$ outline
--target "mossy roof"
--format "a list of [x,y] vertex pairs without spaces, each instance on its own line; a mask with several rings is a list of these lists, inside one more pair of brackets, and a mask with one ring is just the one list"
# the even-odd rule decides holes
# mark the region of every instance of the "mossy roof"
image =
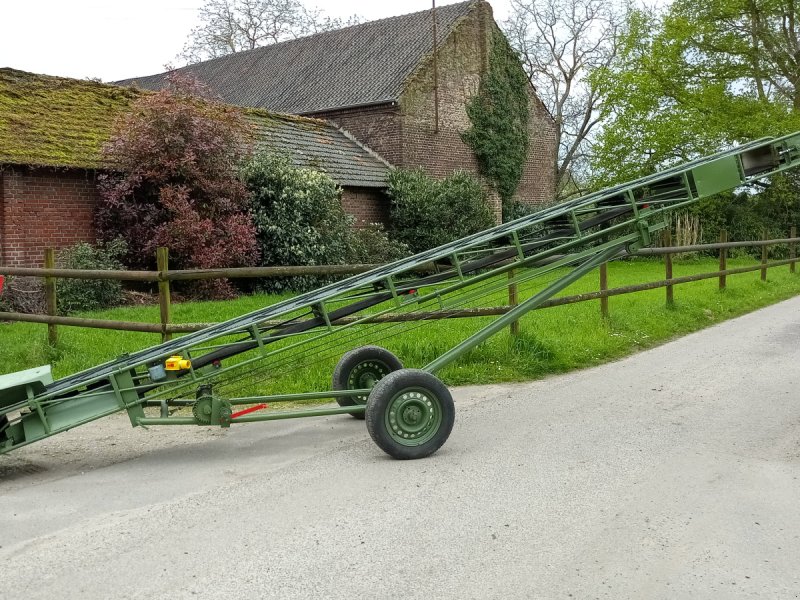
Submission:
[[[0,165],[5,164],[93,169],[108,167],[103,161],[102,147],[110,139],[115,121],[130,109],[132,102],[148,92],[90,81],[33,74],[3,67],[0,71]],[[275,114],[262,110],[245,109],[245,114],[256,126],[256,146],[287,153],[296,164],[326,171],[341,185],[372,187],[384,187],[389,165],[374,153],[328,122],[296,116]]]
[[79,80],[33,74],[4,67],[0,72],[0,163],[60,167],[100,168],[104,165],[101,156],[102,145],[109,140],[115,119],[120,115],[141,92],[86,80]]

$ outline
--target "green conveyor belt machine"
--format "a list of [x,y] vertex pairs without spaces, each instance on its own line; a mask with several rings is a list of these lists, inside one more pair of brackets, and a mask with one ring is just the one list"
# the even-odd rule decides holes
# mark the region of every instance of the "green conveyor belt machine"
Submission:
[[[425,457],[436,451],[448,438],[456,416],[451,395],[436,373],[606,261],[651,243],[655,233],[667,227],[671,213],[710,195],[760,180],[800,164],[800,132],[785,137],[763,139],[564,203],[213,326],[54,381],[48,366],[0,376],[0,455],[119,411],[126,411],[133,426],[177,425],[230,426],[251,422],[342,413],[365,419],[371,437],[387,454],[400,459]],[[511,283],[530,285],[533,291],[509,311],[491,320],[419,369],[404,369],[402,359],[376,344],[414,329],[422,338],[435,321],[461,317],[490,302]],[[278,374],[285,377],[335,355],[340,358],[327,389],[236,398],[224,393],[246,379],[257,381]],[[302,407],[302,402],[335,399],[336,405]]]

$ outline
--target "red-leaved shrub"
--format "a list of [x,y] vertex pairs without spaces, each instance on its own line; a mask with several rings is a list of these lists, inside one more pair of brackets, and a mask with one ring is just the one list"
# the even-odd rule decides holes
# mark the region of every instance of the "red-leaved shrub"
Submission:
[[[143,96],[117,124],[113,138],[104,149],[106,158],[116,171],[102,177],[100,187],[101,198],[96,213],[96,227],[101,241],[122,237],[129,249],[124,261],[132,268],[153,268],[155,261],[155,249],[159,246],[169,247],[171,268],[204,268],[250,266],[258,262],[258,248],[249,208],[248,190],[237,177],[237,169],[248,143],[249,128],[240,111],[215,100],[193,79],[173,74],[166,90]],[[197,289],[205,295],[220,297],[231,295],[232,290],[227,281],[217,280]]]

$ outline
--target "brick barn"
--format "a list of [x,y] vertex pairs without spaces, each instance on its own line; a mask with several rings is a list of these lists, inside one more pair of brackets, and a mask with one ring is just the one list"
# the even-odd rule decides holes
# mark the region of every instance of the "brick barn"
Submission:
[[[98,197],[97,176],[107,168],[102,159],[101,147],[110,138],[114,122],[142,92],[94,82],[38,75],[10,69],[0,69],[0,264],[11,266],[41,265],[45,247],[62,248],[83,241],[94,242],[93,213]],[[360,221],[378,222],[387,220],[387,205],[383,191],[390,166],[385,160],[330,123],[315,119],[273,114],[263,110],[247,110],[246,115],[254,122],[255,145],[287,154],[295,164],[325,171],[342,187],[342,205]]]
[[[388,199],[384,193],[386,176],[392,167],[420,167],[435,177],[445,177],[460,168],[480,175],[476,157],[461,135],[471,127],[466,107],[488,71],[490,47],[501,33],[488,2],[472,0],[430,10],[366,23],[219,58],[178,69],[197,77],[225,102],[245,108],[257,127],[257,143],[288,154],[296,164],[326,171],[343,188],[342,203],[358,224],[388,221]],[[45,247],[62,248],[80,241],[93,241],[93,210],[98,198],[97,177],[108,165],[102,164],[101,147],[109,138],[114,120],[140,95],[165,87],[165,74],[123,80],[115,85],[31,74],[11,69],[0,69],[0,264],[15,266],[40,264]],[[527,87],[530,145],[516,199],[529,204],[547,201],[554,196],[555,124],[531,86]],[[500,197],[491,193],[495,210],[499,217]]]
[[[479,85],[488,68],[489,51],[493,37],[503,35],[495,22],[488,2],[473,0],[416,13],[388,18],[234,54],[184,67],[177,71],[196,76],[227,103],[325,119],[334,122],[397,167],[421,167],[434,176],[445,177],[458,168],[478,173],[478,165],[472,150],[462,141],[462,133],[471,127],[465,105],[477,93]],[[555,185],[555,122],[530,86],[529,90],[529,154],[517,195],[520,201],[532,204],[552,199]],[[155,90],[165,86],[165,73],[123,80],[117,84]],[[433,37],[435,17],[437,36],[435,59]]]

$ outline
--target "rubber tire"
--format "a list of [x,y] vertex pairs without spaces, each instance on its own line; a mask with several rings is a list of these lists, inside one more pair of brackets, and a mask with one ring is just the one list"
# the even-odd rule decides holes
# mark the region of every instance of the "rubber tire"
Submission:
[[[369,360],[378,360],[387,365],[392,372],[403,368],[402,362],[391,352],[381,347],[369,345],[357,348],[344,354],[335,368],[332,379],[332,390],[349,390],[348,381],[352,370],[359,364]],[[341,397],[336,399],[340,407],[362,405],[355,397]],[[350,415],[358,420],[364,420],[365,412]]]
[[[382,450],[395,459],[408,460],[423,458],[434,454],[448,439],[455,421],[455,407],[449,389],[437,378],[428,372],[416,369],[403,369],[391,373],[379,381],[372,390],[368,399],[365,415],[368,432],[373,440]],[[431,439],[418,446],[406,446],[393,439],[386,426],[385,414],[391,402],[400,393],[409,388],[421,388],[428,390],[436,396],[441,405],[442,421],[439,428]]]

